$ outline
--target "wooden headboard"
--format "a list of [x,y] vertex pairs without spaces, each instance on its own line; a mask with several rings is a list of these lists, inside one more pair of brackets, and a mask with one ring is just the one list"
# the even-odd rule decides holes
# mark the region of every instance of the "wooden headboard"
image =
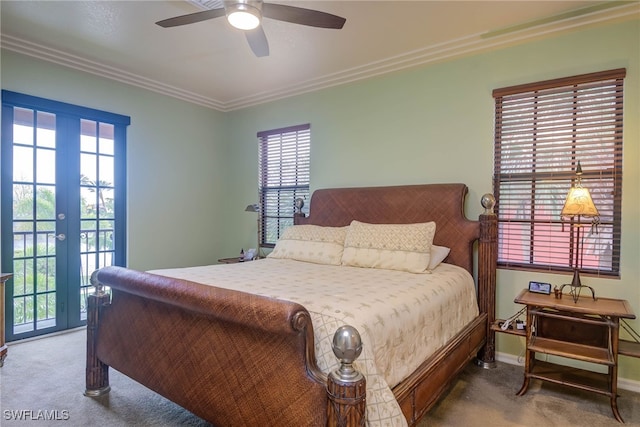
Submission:
[[387,223],[404,224],[434,221],[436,225],[434,244],[452,248],[446,262],[466,268],[473,276],[473,245],[480,235],[479,222],[468,220],[463,213],[464,202],[468,189],[465,184],[434,184],[379,187],[321,189],[313,192],[310,203],[309,217],[295,216],[295,224],[309,224],[325,226],[347,226],[353,220],[370,223]]

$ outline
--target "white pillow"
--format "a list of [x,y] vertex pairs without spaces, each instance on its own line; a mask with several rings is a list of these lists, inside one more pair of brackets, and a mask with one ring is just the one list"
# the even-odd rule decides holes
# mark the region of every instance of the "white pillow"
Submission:
[[276,244],[273,250],[267,257],[281,259],[290,259],[320,264],[340,265],[343,253],[344,246],[344,242],[348,227],[325,227],[314,225],[295,225],[285,229],[282,235]]
[[345,240],[342,265],[397,270],[415,273],[429,273],[430,253],[436,226],[435,222],[412,224],[368,224],[353,220],[350,225]]
[[442,246],[432,245],[431,249],[429,266],[428,269],[431,270],[435,269],[448,255],[450,251],[450,248]]

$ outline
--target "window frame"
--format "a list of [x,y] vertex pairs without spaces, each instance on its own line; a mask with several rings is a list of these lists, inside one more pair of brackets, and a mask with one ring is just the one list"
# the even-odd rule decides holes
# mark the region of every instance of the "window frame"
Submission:
[[294,208],[294,203],[297,198],[301,198],[306,201],[309,197],[311,128],[309,123],[264,131],[257,133],[259,145],[259,180],[258,185],[259,207],[259,241],[260,247],[274,247],[277,240],[285,228],[293,224]]
[[[503,269],[558,272],[573,272],[572,263],[575,234],[573,224],[561,219],[560,214],[567,192],[576,182],[575,170],[579,161],[583,170],[582,185],[590,190],[601,216],[598,228],[607,230],[611,237],[590,234],[594,254],[597,247],[611,243],[611,248],[604,259],[608,266],[600,265],[604,251],[597,255],[597,267],[592,260],[579,267],[582,274],[620,278],[623,125],[623,89],[626,70],[622,68],[502,88],[492,91],[495,102],[494,168],[493,187],[497,202],[499,241],[498,267]],[[512,215],[517,201],[523,206],[522,218],[514,220]],[[523,229],[529,228],[529,238],[523,230],[521,238],[512,237],[519,232],[509,228],[515,224]],[[545,239],[536,236],[536,227],[547,227],[548,235]],[[517,259],[518,255],[509,254],[509,245],[517,252],[528,253],[527,260]],[[548,262],[541,262],[543,256],[535,255],[543,250],[549,251]],[[539,198],[536,193],[538,186],[551,194]],[[522,156],[520,171],[515,166],[517,152]],[[548,218],[536,219],[537,212],[544,212],[546,208]],[[570,93],[575,101],[562,104]],[[541,114],[535,110],[546,100],[548,105],[540,107]],[[572,110],[575,119],[566,120]],[[530,109],[524,108],[526,102],[532,103]],[[525,159],[528,148],[531,159]],[[526,193],[527,182],[532,186]],[[566,263],[559,262],[566,255]],[[541,160],[536,159],[538,149]],[[566,236],[560,239],[559,231]],[[593,227],[584,231],[596,231]],[[606,156],[606,162],[599,162]]]

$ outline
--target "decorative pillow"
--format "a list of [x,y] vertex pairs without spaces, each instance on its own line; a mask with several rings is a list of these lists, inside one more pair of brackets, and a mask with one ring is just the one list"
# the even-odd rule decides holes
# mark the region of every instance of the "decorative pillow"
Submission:
[[416,273],[429,273],[430,253],[436,226],[435,222],[412,224],[369,224],[356,221],[352,221],[347,232],[342,259],[342,265],[398,270]]
[[431,270],[435,269],[448,255],[450,251],[450,248],[442,246],[432,245],[431,249],[429,266],[428,269]]
[[273,250],[267,257],[269,258],[290,259],[320,264],[340,265],[343,253],[344,246],[344,242],[348,227],[325,227],[313,225],[295,225],[285,229],[282,235],[276,244]]

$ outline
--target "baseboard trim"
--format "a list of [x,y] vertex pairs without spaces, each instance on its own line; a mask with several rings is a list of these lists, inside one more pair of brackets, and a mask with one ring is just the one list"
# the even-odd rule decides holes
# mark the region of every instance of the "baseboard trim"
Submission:
[[[520,359],[522,358],[509,353],[496,352],[496,361],[503,362],[508,364],[515,365],[524,366],[524,359]],[[618,388],[638,393],[640,393],[640,381],[633,380],[619,377],[618,380]]]
[[19,339],[9,342],[7,342],[7,346],[11,347],[10,346],[32,341],[53,337],[83,330],[86,330],[86,326],[80,326],[73,328],[49,333],[32,337]]

